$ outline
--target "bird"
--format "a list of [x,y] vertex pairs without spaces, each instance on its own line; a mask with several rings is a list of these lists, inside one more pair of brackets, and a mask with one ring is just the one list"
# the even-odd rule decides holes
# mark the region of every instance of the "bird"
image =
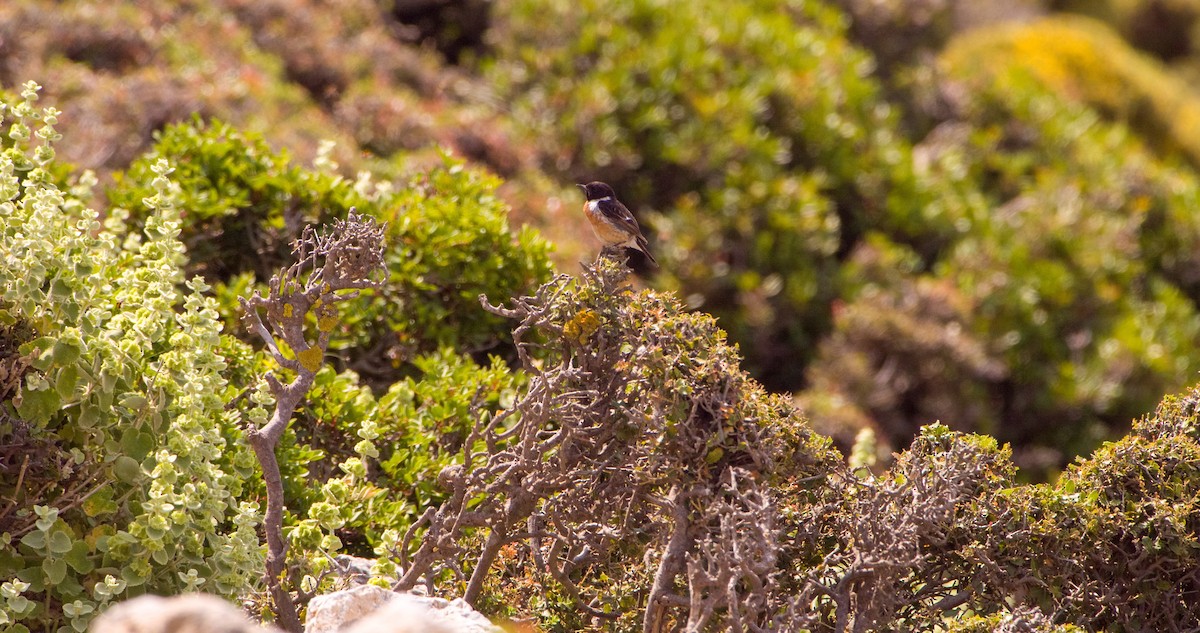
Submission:
[[604,182],[594,181],[587,184],[577,184],[583,190],[586,200],[583,210],[595,234],[603,243],[605,248],[616,246],[622,246],[640,250],[655,267],[659,264],[648,249],[648,241],[642,233],[636,219],[624,204],[618,200],[612,187]]

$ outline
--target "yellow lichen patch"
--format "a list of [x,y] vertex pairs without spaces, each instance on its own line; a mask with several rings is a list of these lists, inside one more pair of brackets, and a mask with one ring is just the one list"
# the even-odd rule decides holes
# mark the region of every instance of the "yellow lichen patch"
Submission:
[[593,310],[585,309],[579,312],[569,321],[564,325],[563,332],[566,337],[582,345],[597,331],[600,326],[600,318]]
[[307,349],[302,351],[297,354],[297,358],[303,368],[313,373],[317,372],[320,368],[323,357],[323,353],[319,346],[312,346]]

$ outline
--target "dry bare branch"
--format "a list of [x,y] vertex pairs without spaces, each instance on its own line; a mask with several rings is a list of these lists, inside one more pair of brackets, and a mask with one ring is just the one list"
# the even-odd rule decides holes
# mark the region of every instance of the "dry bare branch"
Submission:
[[[299,633],[301,626],[289,585],[285,584],[287,547],[282,530],[284,504],[282,479],[274,451],[295,411],[311,387],[329,345],[330,335],[338,320],[338,304],[356,297],[361,289],[377,287],[376,272],[383,270],[384,227],[352,209],[345,220],[339,220],[324,234],[308,226],[293,244],[296,262],[271,278],[266,298],[256,291],[251,298],[240,298],[247,327],[262,338],[276,362],[293,377],[289,381],[273,372],[265,377],[277,404],[265,426],[248,430],[246,436],[262,468],[267,491],[267,507],[263,522],[268,546],[266,578],[279,623],[287,631]],[[311,312],[316,321],[315,336],[312,340],[308,319]]]

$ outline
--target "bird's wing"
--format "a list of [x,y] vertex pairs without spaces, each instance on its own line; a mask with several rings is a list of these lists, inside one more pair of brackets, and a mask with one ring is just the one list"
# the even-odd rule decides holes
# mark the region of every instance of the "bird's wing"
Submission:
[[641,236],[640,228],[636,220],[622,202],[610,198],[598,201],[597,208],[605,217],[609,219],[635,236]]

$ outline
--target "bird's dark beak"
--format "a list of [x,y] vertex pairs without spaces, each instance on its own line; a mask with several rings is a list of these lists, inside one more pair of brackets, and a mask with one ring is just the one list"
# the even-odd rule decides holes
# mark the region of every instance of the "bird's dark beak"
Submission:
[[583,184],[576,184],[577,187],[586,192],[586,186]]

